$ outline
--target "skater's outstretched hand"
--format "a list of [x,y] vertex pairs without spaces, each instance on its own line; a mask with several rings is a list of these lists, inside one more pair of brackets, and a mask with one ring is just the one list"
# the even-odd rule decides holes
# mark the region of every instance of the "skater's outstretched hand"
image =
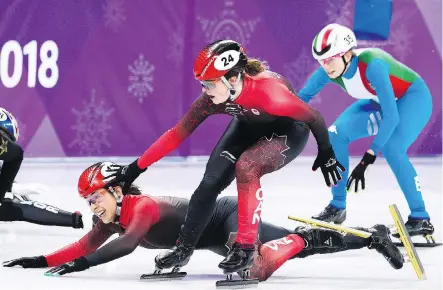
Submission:
[[24,268],[44,268],[48,267],[48,265],[45,257],[43,256],[37,256],[33,257],[24,257],[8,261],[6,261],[2,263],[3,267],[9,267],[20,266]]
[[335,154],[331,146],[325,150],[319,150],[317,157],[314,162],[313,167],[312,165],[312,170],[315,171],[320,168],[323,174],[326,183],[329,188],[331,186],[331,182],[330,178],[332,178],[333,185],[337,185],[337,182],[342,179],[340,172],[337,170],[340,169],[344,173],[345,169],[336,159]]
[[86,258],[85,257],[81,257],[72,261],[53,268],[45,272],[45,276],[59,276],[70,273],[83,271],[89,268],[89,264]]
[[365,188],[365,179],[364,175],[366,168],[370,165],[368,164],[373,164],[376,158],[376,156],[368,152],[366,152],[359,164],[358,164],[352,172],[348,179],[346,188],[348,192],[349,191],[353,183],[355,183],[355,191],[353,192],[357,193],[359,189],[359,182],[361,183],[361,187],[363,191]]
[[112,174],[105,177],[104,180],[109,180],[105,187],[111,187],[121,184],[119,183],[124,183],[121,191],[125,194],[128,190],[131,185],[138,176],[146,170],[146,168],[144,169],[139,168],[137,164],[138,159],[126,166],[116,165],[111,165],[109,170],[107,172]]

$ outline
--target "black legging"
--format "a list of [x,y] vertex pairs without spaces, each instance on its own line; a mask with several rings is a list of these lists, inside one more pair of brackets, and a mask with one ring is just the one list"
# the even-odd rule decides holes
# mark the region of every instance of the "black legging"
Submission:
[[0,209],[0,221],[6,222],[17,221],[23,221],[41,225],[52,226],[72,227],[76,227],[76,220],[72,213],[60,209],[37,201],[13,201],[10,199],[5,199],[1,202]]
[[[217,200],[215,205],[215,209],[207,226],[204,230],[196,247],[198,249],[206,249],[222,256],[226,256],[229,250],[228,245],[232,244],[234,238],[237,232],[237,197],[227,196],[229,197],[223,197]],[[258,239],[263,244],[267,242],[285,237],[296,232],[288,229],[265,222],[261,222],[259,228]],[[346,247],[341,249],[329,249],[323,253],[329,253],[362,248],[368,246],[369,239],[350,235],[345,235],[344,238]],[[303,251],[291,258],[299,257],[303,258],[316,252]]]
[[[234,180],[236,173],[236,166],[237,160],[248,154],[243,154],[250,148],[259,143],[264,138],[272,139],[275,135],[285,136],[285,142],[289,149],[285,151],[281,166],[275,168],[274,164],[267,164],[273,160],[267,159],[254,163],[255,166],[259,166],[260,168],[251,167],[250,170],[268,173],[280,169],[298,156],[304,148],[307,142],[310,132],[307,126],[303,123],[283,118],[273,123],[263,124],[251,124],[234,118],[227,128],[211,154],[202,180],[190,199],[189,206],[185,220],[180,232],[180,239],[183,244],[188,245],[195,246],[210,219],[215,207],[217,196]],[[269,144],[268,153],[273,150],[272,143],[281,142],[275,137]],[[274,153],[280,156],[282,151],[279,151]],[[277,150],[281,147],[276,146]]]

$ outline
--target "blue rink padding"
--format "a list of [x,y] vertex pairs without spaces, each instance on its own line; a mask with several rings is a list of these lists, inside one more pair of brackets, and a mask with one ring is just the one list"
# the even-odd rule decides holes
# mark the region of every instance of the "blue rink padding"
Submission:
[[356,0],[355,5],[353,30],[358,40],[386,40],[389,38],[390,26],[392,15],[392,0]]

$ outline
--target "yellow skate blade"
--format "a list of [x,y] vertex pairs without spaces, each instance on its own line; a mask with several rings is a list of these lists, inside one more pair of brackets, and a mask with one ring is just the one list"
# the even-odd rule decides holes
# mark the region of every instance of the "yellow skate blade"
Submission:
[[314,226],[331,229],[334,230],[348,234],[364,238],[369,238],[372,234],[368,232],[360,230],[350,228],[339,225],[333,224],[326,222],[314,219],[310,219],[293,216],[288,216],[289,219],[308,224]]
[[400,213],[396,205],[392,203],[389,207],[390,212],[395,224],[397,231],[400,236],[400,239],[403,244],[410,261],[412,264],[417,276],[421,281],[426,279],[425,271],[423,266],[410,237],[407,231],[404,223]]

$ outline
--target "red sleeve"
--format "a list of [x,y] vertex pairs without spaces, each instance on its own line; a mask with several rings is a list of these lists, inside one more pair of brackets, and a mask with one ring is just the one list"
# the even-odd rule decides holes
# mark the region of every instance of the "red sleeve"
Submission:
[[99,221],[87,234],[78,241],[59,250],[55,252],[45,256],[49,268],[50,267],[56,266],[73,260],[91,253],[101,246],[114,232],[110,225],[106,225]]
[[263,93],[261,99],[264,110],[271,114],[278,116],[286,116],[305,123],[308,125],[313,134],[316,139],[319,149],[325,149],[331,146],[329,140],[328,129],[324,119],[319,112],[304,102],[295,95],[284,84],[273,81],[266,83],[266,92]]
[[158,207],[153,200],[145,198],[136,203],[133,209],[133,215],[129,224],[124,234],[92,253],[86,256],[86,258],[90,267],[105,263],[117,259],[133,252],[148,232],[152,225],[158,221],[159,215]]
[[178,147],[208,116],[214,113],[214,106],[208,95],[202,94],[192,105],[188,111],[174,127],[165,133],[146,150],[138,160],[137,165],[143,169],[156,162]]

